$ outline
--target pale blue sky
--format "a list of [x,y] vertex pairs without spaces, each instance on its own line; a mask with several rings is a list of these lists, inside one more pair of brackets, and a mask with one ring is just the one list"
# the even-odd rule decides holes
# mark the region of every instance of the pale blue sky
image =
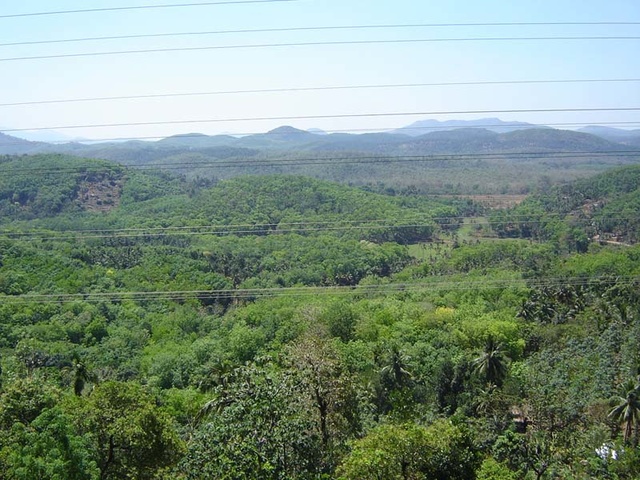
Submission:
[[[640,78],[640,40],[612,40],[604,41],[531,41],[424,43],[317,46],[160,53],[0,62],[0,103],[67,98],[229,90],[369,84],[568,79]],[[640,21],[640,0],[480,1],[476,0],[426,1],[302,0],[294,2],[138,10],[0,19],[0,43],[114,35],[317,26],[436,23]],[[256,94],[0,107],[0,124],[4,129],[133,122],[392,112],[615,107],[640,107],[640,83],[607,83],[424,87],[416,88]],[[630,26],[548,26],[428,28],[239,34],[0,47],[0,58],[100,51],[200,46],[327,41],[522,36],[640,36],[640,25]],[[193,132],[213,133],[228,132],[240,133],[265,131],[285,123],[299,128],[350,129],[398,127],[426,117],[382,117],[368,118],[296,120],[59,130],[67,135],[91,138],[136,137]],[[441,115],[429,117],[444,120],[455,118],[471,119],[492,116],[536,123],[637,121],[640,126],[640,112],[522,113],[486,115]],[[42,11],[174,3],[178,0],[74,0],[5,2],[0,2],[0,15]]]

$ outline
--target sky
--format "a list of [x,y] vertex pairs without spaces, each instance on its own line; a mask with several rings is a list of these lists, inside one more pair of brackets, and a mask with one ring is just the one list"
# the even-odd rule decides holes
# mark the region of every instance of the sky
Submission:
[[[272,32],[251,32],[20,45],[14,43],[112,36],[310,27],[523,22],[640,22],[640,0],[517,0],[446,0],[309,0],[196,6],[13,17],[8,15],[65,10],[187,3],[179,0],[24,0],[20,2],[0,1],[0,104],[81,98],[345,86],[549,80],[640,79],[640,39],[578,40],[435,41],[210,49],[116,55],[95,55],[58,58],[10,60],[25,57],[134,50],[299,43],[503,37],[640,37],[640,25],[445,26]],[[387,130],[429,118],[443,120],[493,117],[542,124],[568,124],[572,129],[588,123],[640,129],[640,111],[472,113],[443,113],[477,111],[640,107],[640,81],[611,82],[423,86],[226,94],[9,106],[0,106],[0,128],[8,134],[19,135],[15,129],[49,129],[67,137],[94,139],[160,137],[194,132],[242,134],[264,132],[282,125],[337,131]],[[157,125],[127,125],[94,128],[90,125],[146,123],[153,122],[182,122]],[[410,112],[417,115],[385,115]]]

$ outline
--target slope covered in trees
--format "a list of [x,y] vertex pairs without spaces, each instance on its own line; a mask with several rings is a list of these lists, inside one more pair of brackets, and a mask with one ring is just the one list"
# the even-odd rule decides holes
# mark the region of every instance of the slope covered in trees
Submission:
[[590,239],[605,241],[634,243],[638,242],[639,221],[638,210],[640,203],[640,167],[636,166],[621,168],[570,184],[551,188],[548,192],[536,195],[509,211],[495,213],[493,220],[499,224],[495,228],[501,236],[518,236],[528,238],[554,239],[573,249],[586,250]]
[[[494,225],[470,202],[429,200],[417,195],[384,195],[303,177],[256,176],[213,182],[140,172],[99,162],[60,157],[4,158],[7,173],[30,161],[54,165],[58,176],[3,176],[2,191],[24,197],[17,214],[4,215],[0,239],[0,473],[3,478],[139,479],[183,479],[226,478],[301,479],[448,478],[457,479],[636,478],[640,474],[637,429],[637,411],[640,323],[640,247],[590,242],[590,223],[573,221],[587,199],[612,205],[634,192],[636,169],[621,169],[541,195],[506,213],[513,224],[534,206],[553,219],[553,228],[587,240],[582,253],[541,238],[496,238],[506,221]],[[96,202],[79,194],[87,181],[103,186],[107,180],[114,182],[110,209],[95,209]],[[628,241],[638,233],[635,224],[627,224]],[[60,198],[55,209],[38,198]],[[637,206],[625,207],[638,218]]]

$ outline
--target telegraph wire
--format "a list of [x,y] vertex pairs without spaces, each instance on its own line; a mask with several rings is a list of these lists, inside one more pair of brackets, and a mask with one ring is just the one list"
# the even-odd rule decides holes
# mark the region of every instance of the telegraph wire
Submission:
[[[115,229],[90,229],[64,230],[65,233],[85,234],[86,233],[107,233],[136,232],[173,231],[178,231],[189,230],[199,228],[242,228],[259,226],[267,228],[285,225],[289,227],[312,225],[336,225],[346,223],[356,224],[359,223],[383,223],[390,222],[397,219],[384,218],[382,219],[360,220],[337,220],[267,223],[217,224],[189,226],[149,227],[134,227]],[[479,217],[465,216],[452,216],[441,216],[433,217],[425,216],[425,219],[435,222],[442,220],[452,221],[457,220],[461,221],[468,220],[477,220]],[[16,232],[9,230],[0,230],[0,235],[15,236],[22,236],[39,235],[46,231],[45,230],[28,232],[26,231]],[[532,215],[522,214],[513,214],[509,218],[529,217]],[[550,212],[545,216],[560,217],[562,214]]]
[[84,13],[90,13],[114,11],[141,10],[169,8],[180,8],[206,6],[225,5],[257,4],[266,3],[296,2],[300,0],[244,0],[242,1],[230,0],[224,1],[207,2],[195,3],[166,4],[154,5],[144,5],[83,9],[69,10],[47,11],[0,15],[0,19],[7,18],[17,18],[39,16],[60,15]]
[[370,285],[282,287],[243,289],[182,290],[178,291],[128,291],[110,292],[62,293],[8,295],[0,295],[0,299],[6,304],[51,303],[66,303],[80,301],[116,301],[131,300],[136,301],[206,299],[214,300],[231,299],[251,299],[270,297],[293,297],[342,294],[413,293],[428,290],[502,289],[515,287],[532,288],[575,286],[588,286],[604,284],[633,285],[640,280],[640,276],[634,275],[623,276],[575,277],[542,277],[527,279],[491,279],[486,278],[460,281],[453,276],[439,276],[437,281],[410,283],[387,283]]
[[344,114],[313,115],[254,117],[178,120],[95,124],[61,125],[38,127],[3,129],[4,133],[31,131],[89,128],[102,128],[144,126],[175,125],[237,122],[276,121],[315,119],[358,118],[371,118],[401,116],[463,115],[472,114],[498,114],[521,113],[548,113],[571,112],[607,112],[616,111],[621,112],[640,111],[640,107],[588,107],[584,108],[563,108],[529,109],[482,110],[436,111],[404,112],[379,112]]
[[85,37],[66,39],[39,40],[4,43],[0,43],[0,47],[86,42],[95,41],[105,41],[130,39],[180,37],[256,33],[275,33],[309,31],[352,30],[385,29],[426,28],[478,27],[547,26],[633,26],[640,25],[640,22],[494,22],[492,23],[438,23],[416,24],[390,24],[356,25],[317,26],[270,28],[262,28],[208,31],[169,32],[92,37]]
[[[640,40],[640,36],[556,36],[554,37],[476,37],[442,38],[404,39],[376,40],[321,41],[308,42],[249,44],[221,45],[214,45],[190,47],[177,47],[107,51],[28,56],[8,57],[0,58],[0,62],[24,61],[50,59],[108,56],[139,54],[217,50],[275,48],[321,46],[398,44],[421,43],[471,42],[534,41],[615,41]],[[295,0],[270,0],[274,1],[297,1]]]
[[0,103],[0,107],[84,102],[129,100],[163,98],[225,95],[246,94],[277,93],[320,91],[366,89],[407,88],[450,86],[510,85],[529,84],[544,84],[585,83],[626,82],[640,82],[640,78],[615,78],[611,79],[570,79],[548,80],[525,80],[491,81],[445,82],[366,85],[323,86],[311,87],[299,87],[264,89],[236,90],[200,92],[174,92],[154,94],[101,97],[92,97],[69,99],[58,99]]
[[[246,224],[228,225],[199,225],[179,227],[154,227],[134,229],[114,229],[76,230],[68,229],[57,231],[53,230],[43,231],[0,231],[0,235],[10,239],[18,239],[46,241],[58,241],[129,238],[142,238],[149,239],[173,236],[211,236],[256,235],[260,236],[285,234],[348,231],[360,231],[380,229],[400,230],[413,228],[442,227],[470,225],[533,225],[547,223],[549,219],[541,217],[536,220],[519,220],[512,217],[531,217],[526,215],[509,216],[503,220],[484,220],[478,217],[458,216],[427,218],[428,223],[415,223],[399,224],[396,219],[352,221],[324,221],[314,222]],[[607,221],[635,219],[635,215],[624,216],[607,216]],[[562,219],[566,215],[550,214],[552,220]],[[473,222],[465,224],[464,220],[473,220]],[[395,221],[397,223],[381,223]]]

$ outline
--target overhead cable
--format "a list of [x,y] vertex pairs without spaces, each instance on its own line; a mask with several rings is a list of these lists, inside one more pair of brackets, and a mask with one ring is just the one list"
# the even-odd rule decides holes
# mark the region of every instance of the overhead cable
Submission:
[[[171,52],[189,52],[213,50],[252,49],[275,48],[320,46],[356,45],[399,44],[422,43],[470,42],[500,42],[507,41],[511,42],[520,41],[631,41],[640,40],[640,36],[555,36],[553,37],[476,37],[405,39],[329,41],[294,42],[251,44],[217,45],[141,49],[91,52],[81,52],[61,54],[26,56],[8,57],[0,58],[0,62],[22,61],[52,59],[90,57]],[[277,0],[281,1],[296,1],[294,0]]]
[[293,2],[300,0],[244,0],[240,1],[234,0],[224,0],[224,1],[189,3],[167,4],[141,5],[84,9],[67,10],[47,11],[19,13],[13,14],[6,14],[0,15],[0,19],[7,18],[15,18],[39,16],[64,15],[69,14],[107,12],[116,11],[139,10],[194,7],[224,5],[232,5],[253,4],[270,3]]
[[457,111],[445,110],[441,111],[399,112],[379,112],[344,114],[312,115],[257,117],[223,118],[156,121],[94,124],[61,125],[4,129],[4,133],[32,131],[89,128],[104,128],[119,127],[173,125],[244,122],[267,121],[281,121],[311,119],[361,118],[370,118],[400,116],[462,115],[473,114],[498,114],[521,113],[546,113],[573,112],[640,111],[640,107],[588,107],[584,108],[558,108],[483,110],[461,110]]
[[[548,223],[550,218],[542,218],[535,220],[522,220],[507,218],[503,220],[482,220],[475,217],[453,217],[447,221],[436,221],[429,219],[428,223],[397,223],[399,219],[389,219],[390,223],[374,223],[367,221],[317,222],[300,223],[292,226],[286,223],[280,224],[258,224],[241,227],[229,225],[212,225],[181,227],[153,227],[129,231],[125,229],[104,230],[88,231],[70,229],[52,233],[18,231],[14,232],[6,231],[0,233],[8,238],[48,241],[70,241],[100,239],[136,238],[151,239],[172,236],[229,236],[238,235],[242,236],[253,235],[259,236],[304,233],[314,233],[348,231],[361,231],[381,229],[390,230],[400,230],[405,229],[462,226],[463,218],[476,218],[472,225],[535,225]],[[628,220],[636,219],[632,214],[625,216],[607,216],[605,221]],[[550,216],[554,220],[560,217]]]
[[499,279],[485,278],[460,280],[453,277],[436,277],[430,282],[404,283],[388,283],[368,285],[338,286],[275,287],[271,288],[194,290],[170,291],[139,291],[64,293],[7,295],[0,295],[4,304],[48,303],[64,303],[82,301],[146,301],[199,299],[203,300],[244,299],[249,300],[266,297],[289,297],[346,294],[372,294],[407,293],[438,290],[500,289],[517,287],[532,288],[577,286],[591,286],[604,284],[619,285],[634,285],[640,280],[640,276],[602,276],[598,277],[543,277],[528,279]]
[[270,28],[262,28],[227,30],[176,32],[166,32],[143,34],[101,36],[59,39],[37,40],[4,43],[0,43],[0,47],[50,44],[69,43],[76,43],[96,41],[127,40],[149,38],[165,38],[191,36],[204,36],[254,33],[276,33],[310,31],[393,29],[432,28],[475,27],[503,27],[544,26],[631,26],[640,25],[640,22],[492,22],[490,23],[438,23],[416,24],[394,24],[315,26]]
[[278,88],[197,92],[173,92],[153,94],[93,97],[12,102],[0,103],[0,107],[81,102],[130,100],[164,98],[245,94],[280,93],[321,91],[367,89],[408,88],[451,86],[513,85],[526,84],[549,84],[582,83],[629,82],[640,82],[640,78],[612,78],[610,79],[569,79],[547,80],[523,80],[489,81],[445,82],[389,84],[350,85]]

